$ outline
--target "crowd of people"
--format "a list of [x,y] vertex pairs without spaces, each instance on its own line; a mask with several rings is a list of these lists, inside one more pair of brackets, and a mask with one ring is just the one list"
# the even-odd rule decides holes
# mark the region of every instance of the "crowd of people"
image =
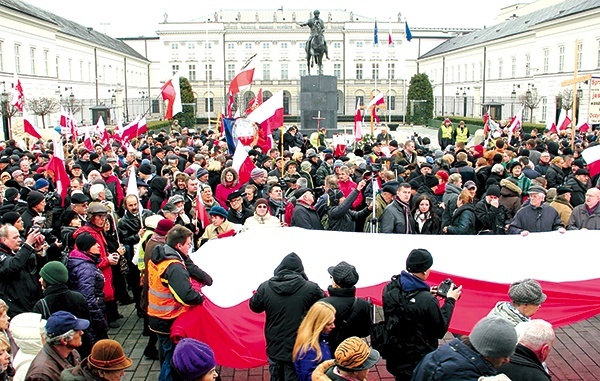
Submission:
[[[567,138],[546,132],[518,133],[466,148],[467,133],[462,123],[456,130],[446,123],[440,133],[443,150],[434,148],[429,139],[416,136],[399,143],[384,129],[374,142],[345,153],[328,146],[324,129],[299,139],[297,127],[288,129],[280,146],[264,152],[257,145],[247,151],[255,166],[247,182],[242,184],[225,141],[218,132],[180,128],[170,134],[163,130],[133,139],[129,145],[96,143],[92,151],[81,144],[64,144],[65,164],[70,183],[64,199],[58,192],[57,175],[47,167],[53,153],[51,142],[35,141],[30,147],[12,140],[0,143],[0,294],[7,317],[29,316],[36,324],[59,313],[72,315],[77,323],[52,341],[65,369],[79,364],[78,356],[85,359],[71,377],[99,374],[93,362],[96,344],[109,345],[108,329],[120,327],[120,306],[135,304],[138,316],[144,319],[144,333],[149,339],[143,355],[161,361],[161,381],[180,377],[174,366],[178,346],[168,335],[174,320],[192,306],[204,303],[201,287],[211,285],[214,279],[191,261],[188,255],[210,240],[230,237],[251,229],[296,227],[315,230],[404,234],[522,234],[559,230],[600,228],[598,176],[591,177],[580,152],[597,141],[597,133],[579,134],[573,148]],[[267,351],[272,379],[310,379],[320,364],[334,359],[335,365],[321,370],[321,378],[368,370],[347,365],[338,349],[347,338],[369,336],[369,303],[355,298],[356,269],[345,261],[329,269],[334,282],[327,293],[306,279],[299,256],[291,253],[282,261],[273,278],[258,288],[249,305],[254,312],[267,311]],[[437,347],[437,340],[445,333],[461,288],[450,290],[441,309],[432,308],[436,299],[425,282],[431,263],[423,261],[394,278],[384,293],[384,315],[393,322],[395,310],[403,310],[404,296],[416,293],[417,309],[422,301],[433,314],[427,334],[408,335],[387,360],[388,369],[399,379],[407,379],[420,359]],[[522,313],[518,299],[513,304],[497,306],[499,316]],[[379,356],[355,342],[346,344],[369,358]],[[73,340],[79,342],[72,356],[60,347],[74,348]],[[10,363],[20,351],[9,336],[13,348]],[[130,175],[135,175],[135,192],[131,192]],[[476,352],[477,344],[460,342]],[[271,323],[273,312],[280,318]],[[3,365],[3,374],[12,367]]]

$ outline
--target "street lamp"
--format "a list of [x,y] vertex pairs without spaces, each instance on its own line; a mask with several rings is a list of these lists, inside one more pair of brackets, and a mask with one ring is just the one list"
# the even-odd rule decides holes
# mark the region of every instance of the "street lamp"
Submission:
[[583,89],[581,88],[581,84],[579,84],[577,91],[577,98],[580,99],[583,97]]
[[516,99],[516,88],[520,88],[520,85],[515,84],[511,85],[513,86],[511,94],[511,116],[514,115],[514,106]]

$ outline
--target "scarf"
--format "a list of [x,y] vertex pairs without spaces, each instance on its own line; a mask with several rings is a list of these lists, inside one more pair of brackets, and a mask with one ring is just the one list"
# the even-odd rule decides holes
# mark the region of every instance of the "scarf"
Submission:
[[412,234],[411,224],[410,221],[412,217],[410,211],[409,205],[401,201],[397,195],[395,196],[394,197],[395,201],[399,204],[404,213],[404,215],[406,223],[406,230],[405,234]]

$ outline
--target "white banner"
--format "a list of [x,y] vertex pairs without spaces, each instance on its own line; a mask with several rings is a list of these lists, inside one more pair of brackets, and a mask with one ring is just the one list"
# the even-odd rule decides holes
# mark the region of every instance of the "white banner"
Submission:
[[591,77],[590,89],[588,122],[590,124],[600,124],[600,77]]

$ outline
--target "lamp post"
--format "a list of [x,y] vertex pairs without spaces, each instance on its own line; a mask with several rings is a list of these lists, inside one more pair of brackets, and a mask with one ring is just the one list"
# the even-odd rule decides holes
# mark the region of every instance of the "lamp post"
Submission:
[[6,82],[2,80],[3,90],[0,96],[0,107],[2,107],[0,114],[2,115],[3,128],[4,138],[6,140],[10,139],[10,107],[9,102],[10,100],[9,95],[6,91]]
[[454,108],[453,115],[456,115],[458,113],[459,105],[459,95],[460,97],[459,89],[457,88],[455,96]]

